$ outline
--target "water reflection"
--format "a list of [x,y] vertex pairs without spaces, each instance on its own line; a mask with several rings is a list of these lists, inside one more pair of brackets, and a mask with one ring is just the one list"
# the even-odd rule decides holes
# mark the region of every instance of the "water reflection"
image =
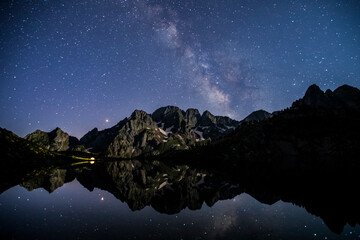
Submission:
[[192,169],[185,165],[170,166],[157,161],[147,163],[134,160],[132,161],[110,162],[73,168],[61,169],[57,168],[38,174],[19,184],[29,190],[43,188],[51,193],[65,183],[73,181],[76,178],[87,190],[92,191],[96,188],[108,191],[121,201],[126,202],[131,210],[138,210],[142,209],[146,206],[151,206],[160,213],[174,214],[179,212],[187,207],[192,210],[200,209],[204,202],[209,206],[220,200],[233,198],[244,191],[238,184],[233,184],[208,172]]
[[[148,206],[155,210],[158,220],[163,228],[160,235],[152,235],[146,238],[154,238],[164,236],[164,230],[169,228],[164,219],[170,218],[162,214],[160,219],[159,213],[171,214],[171,216],[188,215],[182,224],[189,226],[203,218],[200,239],[209,238],[243,236],[260,233],[269,238],[289,236],[305,239],[310,234],[307,230],[309,224],[302,219],[317,219],[317,224],[321,225],[322,221],[306,213],[303,209],[283,202],[290,202],[303,207],[310,213],[320,217],[332,232],[337,234],[344,233],[340,236],[333,235],[325,230],[313,231],[311,238],[322,231],[324,236],[338,238],[345,237],[350,231],[343,231],[344,227],[348,222],[352,227],[359,223],[359,198],[352,187],[342,186],[331,184],[329,188],[319,182],[312,185],[299,186],[275,185],[271,182],[258,184],[248,176],[247,181],[236,180],[227,176],[222,176],[206,170],[195,169],[185,165],[169,165],[159,161],[143,162],[134,160],[130,161],[80,164],[68,167],[34,170],[29,173],[19,175],[13,173],[5,177],[7,181],[0,187],[3,191],[12,186],[19,185],[33,192],[25,193],[16,187],[17,194],[14,198],[20,197],[33,198],[32,201],[41,202],[40,196],[34,197],[43,188],[57,199],[65,199],[64,194],[60,194],[63,186],[68,188],[69,199],[73,199],[77,193],[82,192],[79,196],[84,206],[88,206],[88,211],[98,216],[115,218],[119,217],[109,213],[116,207],[116,199],[126,203],[132,211],[144,209],[140,213],[134,212],[141,218],[147,217],[139,221],[153,227],[152,222],[155,213],[146,214],[149,210]],[[282,220],[285,229],[294,224],[293,228],[299,230],[294,236],[284,232],[270,231],[277,228],[273,224],[281,224]],[[79,221],[88,221],[84,217],[90,214],[73,208],[72,215],[86,215],[78,217]],[[2,204],[1,223],[7,222],[4,211],[12,212]],[[102,210],[94,210],[94,201],[105,203]],[[79,184],[94,194],[90,196],[79,190]],[[61,207],[57,216],[65,216]],[[356,240],[356,231],[358,227],[351,231]],[[70,204],[62,207],[68,209],[72,200],[68,200]],[[209,213],[209,211],[220,211],[221,213]],[[30,222],[43,221],[43,219],[37,219]],[[230,199],[224,206],[224,199]],[[98,213],[106,210],[108,214]],[[217,203],[215,208],[208,208]],[[236,207],[228,207],[236,203]],[[110,205],[108,199],[113,199]],[[205,218],[198,215],[205,214]],[[202,209],[201,211],[188,211]],[[210,220],[207,224],[205,219]]]

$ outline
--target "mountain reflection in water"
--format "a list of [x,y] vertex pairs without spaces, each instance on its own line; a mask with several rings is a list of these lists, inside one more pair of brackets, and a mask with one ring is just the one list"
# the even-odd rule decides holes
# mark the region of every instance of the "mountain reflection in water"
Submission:
[[206,170],[198,170],[185,165],[169,165],[159,161],[145,162],[134,161],[126,161],[76,165],[71,167],[53,168],[38,170],[22,175],[17,175],[12,172],[9,176],[1,176],[7,181],[2,181],[0,200],[0,233],[2,238],[32,238],[51,239],[69,238],[94,239],[111,238],[170,239],[210,239],[223,238],[232,239],[238,237],[257,239],[277,239],[281,238],[302,239],[311,239],[315,237],[322,239],[360,239],[359,218],[359,198],[355,191],[348,191],[347,187],[340,189],[319,188],[317,184],[303,188],[291,189],[284,194],[283,187],[258,185],[251,181],[241,181],[215,174]]

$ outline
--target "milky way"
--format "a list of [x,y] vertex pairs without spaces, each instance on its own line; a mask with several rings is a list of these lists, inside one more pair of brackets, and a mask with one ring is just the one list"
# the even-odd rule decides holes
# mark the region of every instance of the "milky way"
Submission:
[[58,126],[73,135],[80,137],[93,127],[104,128],[112,126],[136,109],[141,109],[151,113],[160,106],[175,105],[183,109],[197,108],[201,111],[207,110],[217,115],[227,115],[239,120],[255,110],[262,109],[270,112],[288,107],[295,100],[302,97],[309,85],[316,83],[324,90],[346,84],[360,87],[360,70],[359,66],[360,4],[356,1],[178,1],[125,1],[115,0],[93,1],[57,1],[53,0],[33,1],[14,1],[1,1],[0,65],[0,125],[22,136],[36,129],[51,130]]

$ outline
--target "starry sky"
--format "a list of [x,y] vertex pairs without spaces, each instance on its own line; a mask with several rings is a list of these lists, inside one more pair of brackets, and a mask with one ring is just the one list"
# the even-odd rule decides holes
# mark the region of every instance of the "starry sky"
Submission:
[[48,131],[58,126],[70,134],[79,137],[96,126],[100,129],[111,127],[138,108],[150,113],[162,106],[175,105],[183,109],[196,108],[201,111],[208,110],[216,115],[226,115],[240,120],[253,111],[263,109],[270,112],[288,107],[295,100],[302,97],[309,85],[316,83],[324,90],[333,89],[345,83],[360,88],[360,69],[359,65],[360,45],[360,3],[354,0],[340,1],[324,0],[298,1],[238,0],[219,1],[211,0],[172,0],[167,1],[149,0],[128,1],[124,0],[4,0],[0,4],[0,126],[23,136],[37,129]]

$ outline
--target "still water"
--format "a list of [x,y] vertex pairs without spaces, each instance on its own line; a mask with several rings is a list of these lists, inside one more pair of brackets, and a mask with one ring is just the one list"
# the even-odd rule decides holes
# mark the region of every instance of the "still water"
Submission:
[[321,217],[310,214],[302,207],[279,200],[269,204],[261,203],[249,194],[239,190],[239,186],[230,184],[218,179],[214,181],[204,173],[200,173],[184,167],[161,167],[157,169],[133,163],[123,164],[114,163],[99,167],[90,166],[68,169],[52,169],[45,173],[39,173],[23,182],[4,191],[0,196],[0,239],[360,239],[360,226],[351,227],[347,223],[340,234],[332,232]]

